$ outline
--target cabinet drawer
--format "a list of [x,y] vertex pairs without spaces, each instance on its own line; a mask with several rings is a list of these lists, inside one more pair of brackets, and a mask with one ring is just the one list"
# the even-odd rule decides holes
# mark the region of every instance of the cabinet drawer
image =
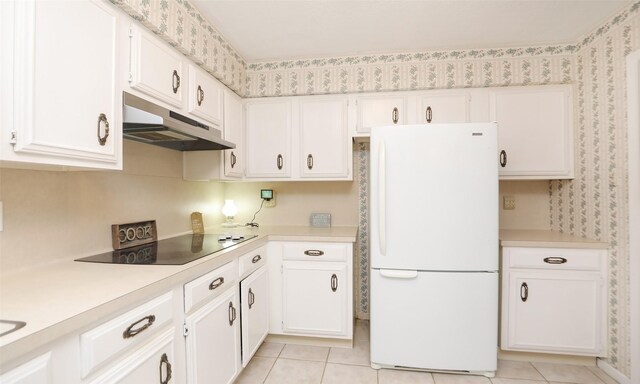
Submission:
[[170,292],[148,302],[85,333],[80,336],[80,344],[82,360],[82,377],[86,377],[94,368],[116,355],[121,355],[123,351],[141,344],[147,340],[165,325],[171,322],[173,318],[173,308],[172,293]]
[[239,257],[239,275],[241,279],[250,274],[262,266],[266,264],[266,247],[261,247],[253,251]]
[[603,253],[607,250],[595,249],[581,249],[549,248],[536,248],[504,247],[503,252],[504,262],[508,263],[509,268],[535,268],[565,270],[600,270]]
[[218,296],[229,288],[234,286],[234,284],[237,280],[237,271],[236,262],[232,261],[184,285],[185,297],[185,311],[186,313],[203,302],[214,298]]
[[283,260],[302,260],[325,261],[346,261],[348,253],[348,245],[343,243],[287,243],[283,245]]

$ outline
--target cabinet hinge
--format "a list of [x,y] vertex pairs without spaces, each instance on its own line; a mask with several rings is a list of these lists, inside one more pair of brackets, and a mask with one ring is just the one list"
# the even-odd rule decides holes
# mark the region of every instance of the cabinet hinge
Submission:
[[15,131],[11,131],[10,134],[10,144],[14,145],[17,144],[17,132]]
[[187,337],[189,334],[189,330],[186,324],[184,324],[183,327],[183,336]]

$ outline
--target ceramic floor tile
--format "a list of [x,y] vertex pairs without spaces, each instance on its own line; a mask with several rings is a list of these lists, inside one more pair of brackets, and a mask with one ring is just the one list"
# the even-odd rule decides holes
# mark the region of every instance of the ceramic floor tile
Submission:
[[323,362],[296,360],[278,358],[266,379],[265,384],[321,384],[325,363]]
[[615,380],[604,372],[603,370],[597,367],[589,367],[587,368],[605,383],[608,384],[618,384],[616,380]]
[[327,363],[323,377],[322,384],[377,384],[378,380],[377,375],[377,371],[369,367],[351,365],[347,365]]
[[354,327],[354,340],[370,340],[370,332],[369,321],[367,320],[357,320]]
[[282,358],[300,360],[327,362],[327,357],[329,353],[329,347],[325,347],[311,346],[302,345],[286,344],[280,353],[279,357]]
[[533,380],[519,379],[505,378],[501,378],[495,377],[497,378],[491,378],[491,382],[494,384],[546,384],[548,383],[544,380]]
[[327,361],[331,363],[348,364],[355,365],[370,366],[370,344],[369,340],[355,340],[353,348],[346,348],[332,347]]
[[264,342],[255,354],[255,356],[268,357],[278,357],[283,348],[286,344],[276,343]]
[[533,365],[544,377],[548,381],[552,381],[566,383],[593,384],[602,384],[603,382],[585,366],[573,365],[567,365],[547,363],[540,363],[534,362]]
[[488,378],[481,376],[470,375],[448,374],[434,373],[433,376],[435,384],[491,384],[491,382]]
[[378,384],[433,384],[434,382],[432,374],[428,372],[422,372],[398,370],[379,369],[378,374]]
[[262,384],[266,378],[274,364],[276,360],[275,358],[264,357],[254,356],[246,367],[245,367],[235,383],[240,384]]
[[544,377],[535,369],[531,363],[527,362],[518,361],[498,360],[498,369],[495,377],[501,378],[522,379],[545,381]]

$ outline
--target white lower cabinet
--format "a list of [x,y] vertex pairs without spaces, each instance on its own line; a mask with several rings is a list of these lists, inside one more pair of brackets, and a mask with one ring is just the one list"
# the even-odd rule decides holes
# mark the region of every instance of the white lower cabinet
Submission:
[[[281,301],[272,305],[272,310],[281,310],[280,324],[272,324],[271,333],[287,335],[299,335],[343,339],[352,339],[353,331],[352,261],[352,243],[325,243],[285,242],[280,247],[282,260],[281,267],[281,280],[272,285],[274,292],[281,292]],[[271,316],[273,322],[278,316]]]
[[269,295],[267,273],[267,267],[263,266],[243,280],[240,285],[241,299],[242,341],[242,364],[245,368],[268,334],[269,328]]
[[502,308],[501,349],[506,350],[594,356],[606,356],[606,333],[605,268],[606,250],[582,249],[536,248],[503,247],[502,252]]
[[88,382],[91,384],[129,384],[152,383],[168,384],[177,382],[173,378],[173,364],[175,364],[174,353],[174,328],[169,328],[153,339],[129,355],[128,357],[112,367],[95,379]]
[[0,376],[0,383],[7,384],[49,384],[53,383],[51,371],[51,352],[46,353],[24,363],[10,371],[5,373]]

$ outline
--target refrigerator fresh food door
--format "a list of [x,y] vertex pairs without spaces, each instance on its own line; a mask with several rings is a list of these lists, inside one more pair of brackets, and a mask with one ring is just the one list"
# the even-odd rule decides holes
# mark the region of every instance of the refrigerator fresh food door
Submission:
[[498,272],[428,272],[371,270],[371,363],[384,367],[408,367],[435,370],[470,371],[476,373],[496,371],[497,357],[498,277]]
[[452,271],[494,271],[498,269],[498,176],[497,127],[495,123],[477,124],[444,124],[378,127],[372,129],[370,145],[371,193],[371,268]]

